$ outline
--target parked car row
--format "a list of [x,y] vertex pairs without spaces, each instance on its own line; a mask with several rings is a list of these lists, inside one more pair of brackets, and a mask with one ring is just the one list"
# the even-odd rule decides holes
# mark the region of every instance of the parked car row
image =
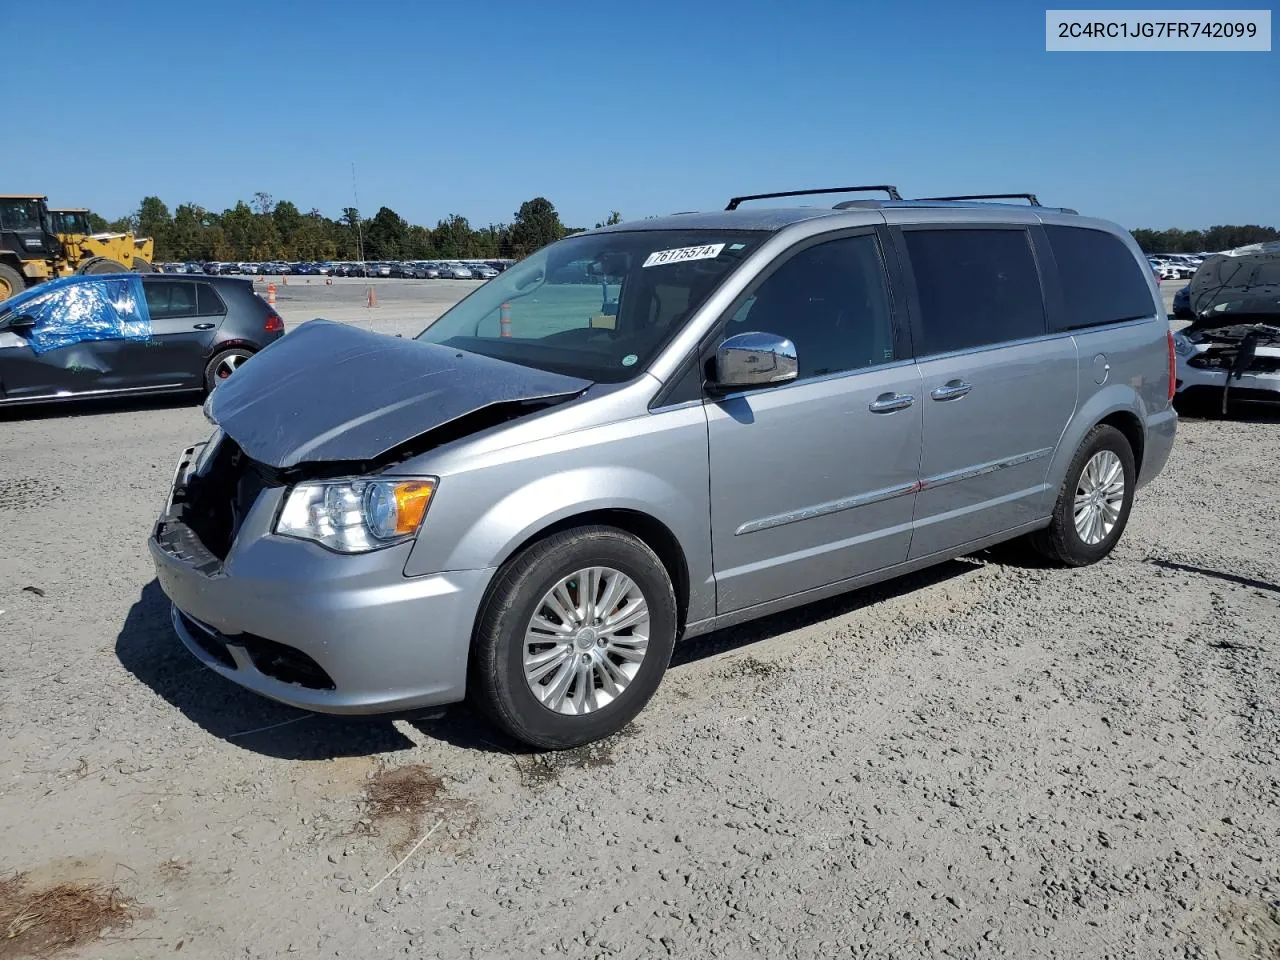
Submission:
[[1148,260],[1159,277],[1163,280],[1191,279],[1199,265],[1214,254],[1208,253],[1197,254],[1169,254],[1148,256]]
[[323,262],[181,262],[156,264],[157,269],[164,273],[222,275],[278,275],[405,278],[412,279],[491,279],[515,261],[506,259],[484,260],[465,260],[432,261],[426,260],[363,262],[327,261]]

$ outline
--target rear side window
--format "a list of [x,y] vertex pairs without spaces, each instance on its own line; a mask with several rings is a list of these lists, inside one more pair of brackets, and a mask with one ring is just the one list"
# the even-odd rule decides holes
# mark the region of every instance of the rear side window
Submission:
[[197,295],[197,316],[219,316],[225,314],[226,308],[219,295],[211,285],[206,283],[200,283],[196,285]]
[[923,341],[916,349],[917,355],[924,356],[1034,337],[1046,333],[1046,320],[1039,279],[1027,232],[1022,229],[922,229],[903,232],[919,298]]
[[160,319],[196,316],[196,302],[195,285],[183,282],[153,282],[144,283],[145,296],[150,314],[153,319]]
[[1152,316],[1156,310],[1144,270],[1122,240],[1104,231],[1070,226],[1046,226],[1045,231],[1059,271],[1065,309],[1059,327],[1066,330],[1119,322]]

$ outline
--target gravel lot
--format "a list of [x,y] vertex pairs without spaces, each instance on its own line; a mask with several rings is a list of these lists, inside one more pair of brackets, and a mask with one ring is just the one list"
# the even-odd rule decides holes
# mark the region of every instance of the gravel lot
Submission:
[[[104,881],[132,900],[133,923],[68,949],[68,957],[339,957],[1093,957],[1280,957],[1280,741],[1277,614],[1280,603],[1280,446],[1276,420],[1184,421],[1168,470],[1139,496],[1126,536],[1108,562],[1075,572],[1039,568],[1008,549],[956,561],[907,579],[684,644],[655,700],[625,734],[588,750],[547,756],[520,752],[462,709],[436,720],[341,720],[314,716],[255,698],[199,667],[172,637],[144,545],[180,448],[209,432],[194,401],[9,412],[0,424],[0,876],[24,873],[27,892],[67,881]],[[292,324],[320,315],[411,335],[474,283],[379,281],[377,309],[364,308],[365,281],[316,282],[280,287],[279,309]],[[23,940],[0,930],[0,959],[21,956]]]

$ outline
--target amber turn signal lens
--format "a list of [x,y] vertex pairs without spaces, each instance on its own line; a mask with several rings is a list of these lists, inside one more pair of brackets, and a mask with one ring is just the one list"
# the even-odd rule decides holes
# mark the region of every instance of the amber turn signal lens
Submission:
[[396,535],[406,535],[414,533],[419,528],[435,489],[435,485],[432,481],[416,480],[397,484],[393,490],[397,508],[395,529]]

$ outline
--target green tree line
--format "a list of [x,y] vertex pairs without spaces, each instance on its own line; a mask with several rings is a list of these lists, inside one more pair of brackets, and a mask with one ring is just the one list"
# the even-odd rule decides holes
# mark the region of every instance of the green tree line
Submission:
[[[241,201],[219,213],[190,202],[172,209],[157,196],[144,197],[136,211],[114,222],[90,213],[91,224],[95,230],[112,230],[154,239],[156,261],[293,261],[488,258],[520,258],[545,245],[584,228],[565,227],[551,201],[539,196],[522,204],[511,222],[475,227],[462,215],[450,214],[432,227],[413,224],[385,205],[368,219],[351,206],[333,220],[314,208],[305,213],[291,201],[276,202],[268,193],[258,192],[251,202]],[[620,223],[621,215],[614,210],[603,223]]]
[[[389,207],[383,206],[370,218],[365,218],[353,207],[344,208],[335,220],[313,208],[305,213],[291,201],[276,202],[268,193],[258,192],[251,202],[242,201],[218,214],[193,203],[182,203],[172,211],[159,197],[147,196],[132,214],[114,221],[90,213],[91,222],[95,230],[126,231],[155,239],[157,261],[284,261],[488,258],[520,258],[553,241],[583,229],[564,226],[552,202],[541,196],[523,203],[510,222],[474,227],[465,216],[450,214],[431,227],[411,224]],[[1280,240],[1280,229],[1251,224],[1213,226],[1205,230],[1137,228],[1131,232],[1144,252],[1150,254],[1217,251],[1260,242]],[[599,226],[620,222],[622,216],[615,210]]]
[[1206,230],[1184,230],[1176,229],[1156,230],[1140,228],[1131,232],[1143,251],[1148,254],[1216,252],[1256,243],[1280,240],[1280,230],[1270,226],[1248,225],[1222,225],[1210,227]]

